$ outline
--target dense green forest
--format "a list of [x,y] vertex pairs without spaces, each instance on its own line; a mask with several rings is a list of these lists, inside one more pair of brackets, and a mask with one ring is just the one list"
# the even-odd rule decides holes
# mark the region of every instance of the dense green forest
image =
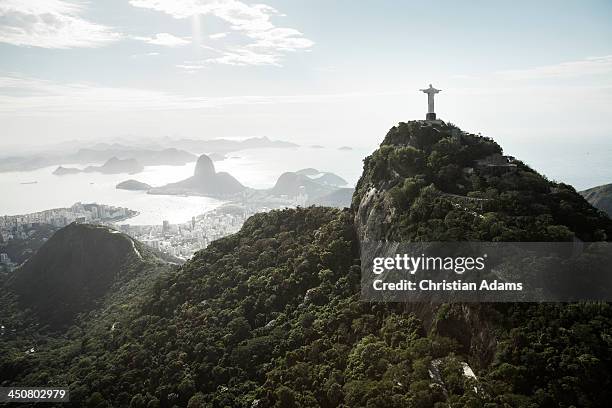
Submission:
[[[608,240],[612,235],[612,221],[602,212],[594,208],[569,185],[550,181],[515,158],[503,159],[501,147],[490,138],[463,132],[454,125],[428,126],[416,121],[401,124],[391,129],[378,150],[365,159],[363,176],[359,181],[353,200],[355,211],[368,190],[375,189],[380,194],[373,205],[388,213],[376,238],[385,239],[435,241],[513,241],[538,242],[571,240],[575,237],[585,241]],[[487,157],[497,155],[502,164],[488,165]]]
[[[437,407],[606,407],[612,398],[612,309],[608,303],[545,304],[431,304],[368,303],[360,300],[360,239],[525,241],[608,240],[612,235],[612,220],[586,202],[571,186],[550,182],[518,160],[502,158],[502,149],[491,139],[463,132],[453,125],[418,122],[403,123],[391,129],[379,149],[366,159],[350,210],[316,207],[289,209],[254,215],[245,223],[240,232],[212,243],[180,268],[161,268],[159,259],[147,254],[145,266],[130,257],[120,265],[139,266],[118,292],[108,291],[95,310],[80,314],[66,329],[39,328],[41,316],[34,311],[23,311],[24,297],[5,289],[0,300],[23,323],[18,334],[3,335],[0,345],[0,384],[70,386],[72,406],[97,407]],[[23,354],[34,338],[38,352]]]

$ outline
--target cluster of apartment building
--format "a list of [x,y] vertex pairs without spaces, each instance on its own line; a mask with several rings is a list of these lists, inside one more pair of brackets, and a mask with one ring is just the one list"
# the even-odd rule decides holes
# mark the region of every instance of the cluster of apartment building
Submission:
[[2,251],[2,244],[14,239],[27,240],[37,233],[40,235],[41,226],[50,226],[46,239],[59,229],[73,222],[78,222],[108,225],[161,252],[182,260],[186,260],[192,257],[194,253],[208,246],[210,242],[234,233],[240,229],[247,218],[256,213],[268,211],[274,208],[292,207],[296,204],[280,198],[278,202],[258,203],[236,203],[224,206],[192,218],[189,222],[175,224],[165,221],[159,225],[141,225],[119,224],[138,213],[126,208],[97,204],[87,204],[77,203],[68,208],[60,208],[22,215],[0,217],[0,269],[11,270],[16,266],[11,260],[9,254]]
[[47,224],[59,228],[61,228],[73,222],[102,223],[118,222],[134,216],[138,213],[123,207],[117,207],[93,203],[89,204],[76,203],[72,206],[67,208],[57,208],[28,214],[9,216],[0,216],[0,231],[4,240],[16,238],[10,234],[18,234],[18,238],[27,238],[24,234],[22,226],[26,226],[29,224]]
[[148,246],[182,260],[186,260],[192,257],[194,253],[208,246],[210,242],[238,231],[246,219],[255,213],[267,209],[252,209],[241,207],[223,207],[192,218],[190,221],[185,223],[172,224],[165,220],[161,225],[119,225],[118,229]]

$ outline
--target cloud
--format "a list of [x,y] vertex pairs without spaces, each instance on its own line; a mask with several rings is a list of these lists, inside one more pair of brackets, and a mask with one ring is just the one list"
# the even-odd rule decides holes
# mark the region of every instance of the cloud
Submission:
[[0,42],[20,46],[62,49],[81,47],[99,47],[118,40],[123,36],[115,32],[109,27],[91,22],[81,17],[82,11],[82,6],[62,0],[1,0],[0,5]]
[[254,47],[258,47],[266,49],[272,49],[284,51],[295,51],[299,49],[306,49],[313,46],[314,42],[306,38],[304,38],[302,33],[297,30],[290,28],[275,28],[268,30],[251,32],[246,35],[257,41],[249,46]]
[[537,67],[519,70],[507,70],[496,73],[504,79],[515,80],[541,79],[550,78],[572,78],[591,75],[609,74],[612,73],[612,55],[606,55],[608,56],[590,57],[581,60],[564,62],[557,64]]
[[281,66],[280,62],[282,54],[273,50],[257,50],[247,47],[237,47],[229,49],[219,49],[207,46],[201,46],[205,49],[217,54],[219,56],[193,61],[186,61],[175,66],[189,73],[193,73],[207,68],[212,64],[220,64],[238,66]]
[[321,103],[356,98],[367,98],[378,95],[389,95],[398,93],[360,93],[356,92],[331,94],[281,95],[248,95],[225,97],[189,96],[153,90],[130,88],[106,87],[90,83],[64,83],[22,76],[16,74],[0,75],[0,116],[5,115],[12,117],[21,116],[33,116],[66,115],[72,118],[75,113],[108,112],[147,111],[196,110],[238,105],[259,105],[305,103]]
[[147,53],[135,54],[131,55],[131,58],[135,58],[150,57],[158,56],[161,54],[158,52],[149,52]]
[[224,51],[223,54],[219,57],[210,58],[205,60],[206,62],[239,66],[253,65],[258,66],[266,65],[281,66],[280,63],[281,55],[277,53],[273,53],[257,52],[250,49],[242,48],[237,48],[230,51]]
[[[241,33],[253,41],[246,45],[242,44],[226,47],[221,57],[211,58],[208,62],[233,65],[270,65],[279,66],[284,53],[308,49],[315,45],[313,41],[307,38],[299,31],[293,28],[276,27],[271,20],[272,16],[282,16],[277,10],[270,6],[263,4],[257,4],[249,5],[239,0],[187,0],[183,1],[167,0],[130,0],[130,4],[136,7],[151,9],[166,13],[178,19],[208,15],[214,16],[226,22],[233,31]],[[219,33],[209,36],[213,39],[219,39],[225,37],[227,33]]]
[[178,47],[190,44],[190,41],[180,37],[178,37],[168,33],[159,33],[152,37],[133,37],[133,39],[145,42],[149,44],[162,46],[173,47]]
[[314,70],[320,72],[328,73],[332,73],[339,72],[340,70],[338,67],[334,66],[322,66],[318,67],[315,67]]
[[182,64],[177,64],[176,67],[186,72],[187,73],[192,74],[204,69],[208,67],[207,66],[204,61],[186,61]]
[[219,32],[221,33],[217,33],[209,35],[209,38],[214,39],[221,39],[227,37],[228,33],[224,32]]

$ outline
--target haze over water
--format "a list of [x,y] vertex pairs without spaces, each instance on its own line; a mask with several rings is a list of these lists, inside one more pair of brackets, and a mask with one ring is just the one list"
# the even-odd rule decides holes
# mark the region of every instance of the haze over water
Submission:
[[[142,191],[129,191],[115,189],[117,184],[128,179],[134,179],[154,186],[158,186],[182,180],[193,175],[195,162],[180,166],[147,166],[143,172],[134,175],[122,174],[79,173],[71,175],[59,176],[51,174],[57,166],[51,166],[33,171],[0,173],[0,189],[2,196],[0,203],[0,215],[17,215],[70,206],[77,202],[102,204],[125,207],[140,212],[138,216],[125,221],[126,224],[139,225],[161,224],[164,219],[174,223],[188,222],[192,217],[214,209],[223,204],[223,201],[207,197],[196,197],[150,195]],[[362,170],[362,160],[366,153],[361,150],[342,151],[334,149],[315,149],[307,147],[286,149],[264,149],[244,150],[228,154],[228,159],[214,163],[217,170],[229,172],[245,185],[252,188],[271,188],[282,173],[310,167],[333,172],[346,179],[351,187],[355,184]],[[66,166],[85,168],[83,164]],[[21,184],[35,182],[37,184]]]

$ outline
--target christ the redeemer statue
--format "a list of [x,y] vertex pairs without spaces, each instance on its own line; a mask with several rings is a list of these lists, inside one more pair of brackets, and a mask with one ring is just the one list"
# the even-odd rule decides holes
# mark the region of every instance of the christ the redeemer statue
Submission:
[[436,120],[436,115],[434,109],[434,96],[437,92],[438,93],[442,91],[434,88],[433,88],[431,84],[429,84],[429,88],[423,89],[420,90],[428,95],[428,112],[426,116],[426,120]]

